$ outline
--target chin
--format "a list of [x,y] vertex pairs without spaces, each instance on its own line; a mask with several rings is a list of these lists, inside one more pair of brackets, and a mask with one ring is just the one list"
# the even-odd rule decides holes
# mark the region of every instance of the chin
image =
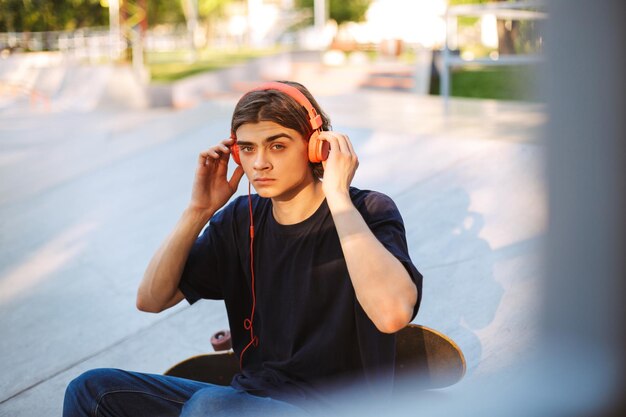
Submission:
[[263,190],[259,191],[257,189],[257,193],[260,197],[267,198],[271,198],[275,196],[274,194]]
[[261,197],[266,198],[272,198],[276,196],[277,194],[276,192],[266,188],[262,188],[258,189],[255,189],[256,193]]

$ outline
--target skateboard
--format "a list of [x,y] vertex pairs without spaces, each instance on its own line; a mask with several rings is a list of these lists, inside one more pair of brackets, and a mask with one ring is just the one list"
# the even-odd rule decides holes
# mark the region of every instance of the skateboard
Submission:
[[[457,344],[445,335],[437,331],[421,325],[410,324],[397,333],[396,342],[396,358],[395,373],[396,381],[400,380],[404,383],[418,377],[419,385],[422,389],[434,389],[447,387],[456,383],[462,379],[466,371],[466,364],[464,356]],[[165,375],[180,377],[220,385],[229,385],[233,377],[239,370],[239,360],[230,348],[230,333],[226,331],[220,331],[213,336],[211,340],[214,347],[218,351],[191,357],[175,365],[166,371]]]
[[460,381],[466,373],[466,363],[465,358],[460,348],[452,339],[440,332],[422,325],[410,324],[397,333],[396,344],[395,377],[397,381],[407,382],[418,377],[423,389],[434,389],[448,387]]

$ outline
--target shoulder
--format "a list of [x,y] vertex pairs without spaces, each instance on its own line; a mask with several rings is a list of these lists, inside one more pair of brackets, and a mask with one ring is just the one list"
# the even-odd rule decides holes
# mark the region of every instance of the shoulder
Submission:
[[357,209],[365,216],[386,217],[384,216],[399,217],[399,213],[396,205],[392,198],[381,192],[369,190],[362,190],[351,186],[350,191],[350,195],[353,203]]

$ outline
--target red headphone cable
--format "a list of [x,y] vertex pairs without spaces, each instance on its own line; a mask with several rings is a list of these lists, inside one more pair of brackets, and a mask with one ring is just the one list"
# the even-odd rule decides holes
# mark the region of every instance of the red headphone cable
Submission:
[[254,262],[253,248],[254,234],[254,228],[251,195],[251,185],[249,182],[248,187],[248,198],[250,222],[250,259],[251,281],[252,307],[250,317],[244,320],[244,328],[250,331],[250,342],[245,346],[240,355],[240,370],[242,367],[243,355],[249,347],[253,345],[257,347],[259,343],[258,337],[254,334],[253,323],[256,304],[255,285]]

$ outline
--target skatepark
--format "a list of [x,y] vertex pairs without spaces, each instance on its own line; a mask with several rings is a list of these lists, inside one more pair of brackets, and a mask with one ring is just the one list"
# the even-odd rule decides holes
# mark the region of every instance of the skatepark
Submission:
[[[240,93],[236,91],[187,109],[145,108],[131,112],[101,109],[88,96],[80,98],[90,106],[50,111],[28,108],[4,117],[2,208],[4,237],[14,237],[3,245],[2,317],[3,361],[7,361],[3,378],[4,410],[21,409],[25,403],[42,406],[31,415],[43,415],[60,406],[64,385],[86,368],[109,366],[159,373],[180,359],[209,350],[211,333],[228,326],[223,306],[218,302],[204,302],[192,307],[181,305],[158,316],[137,312],[134,306],[135,291],[145,265],[187,202],[197,152],[228,135],[229,115]],[[546,119],[541,104],[453,99],[446,114],[441,99],[402,92],[355,88],[351,91],[316,95],[331,117],[334,129],[349,134],[362,161],[353,185],[385,192],[397,202],[405,221],[412,258],[425,277],[424,300],[416,322],[440,330],[454,339],[464,351],[468,367],[467,379],[508,366],[518,354],[532,346],[536,331],[537,295],[541,266],[541,242],[545,229],[545,192],[541,166],[543,153],[539,132]],[[99,94],[97,85],[89,91],[94,98]]]
[[[158,316],[135,310],[136,289],[148,260],[175,223],[188,200],[198,151],[228,136],[231,112],[242,91],[236,82],[221,84],[219,90],[194,94],[193,81],[183,82],[173,94],[185,105],[174,107],[150,107],[150,99],[124,68],[39,68],[33,63],[4,70],[28,88],[3,97],[0,103],[0,318],[0,364],[0,417],[60,415],[66,383],[88,369],[106,366],[160,374],[182,359],[211,350],[209,339],[215,331],[228,327],[225,309],[220,301],[202,301],[191,307],[184,302]],[[524,367],[542,345],[539,340],[544,333],[546,256],[549,211],[545,130],[548,122],[545,104],[521,102],[452,98],[448,100],[406,91],[362,87],[363,68],[330,68],[317,63],[300,64],[294,61],[280,67],[280,78],[290,78],[307,85],[331,118],[334,130],[349,134],[361,161],[353,185],[383,192],[394,198],[404,218],[411,258],[424,277],[423,301],[415,322],[441,331],[460,345],[467,362],[467,372],[460,384],[434,393],[429,415],[465,415],[459,402],[470,397],[481,387],[509,383],[508,388],[521,390],[536,374]],[[587,410],[597,404],[597,390],[583,391],[573,384],[567,394],[556,395],[534,412],[509,415],[539,415],[552,406],[566,412]],[[494,415],[526,402],[526,397],[514,397],[510,392],[502,396],[507,403],[474,408]],[[405,403],[391,409],[394,415],[417,415],[409,394]],[[33,88],[46,95],[45,103],[30,99]],[[273,75],[258,73],[243,81],[255,82]],[[245,179],[239,186],[238,195],[248,191]],[[451,399],[447,409],[437,401]]]

